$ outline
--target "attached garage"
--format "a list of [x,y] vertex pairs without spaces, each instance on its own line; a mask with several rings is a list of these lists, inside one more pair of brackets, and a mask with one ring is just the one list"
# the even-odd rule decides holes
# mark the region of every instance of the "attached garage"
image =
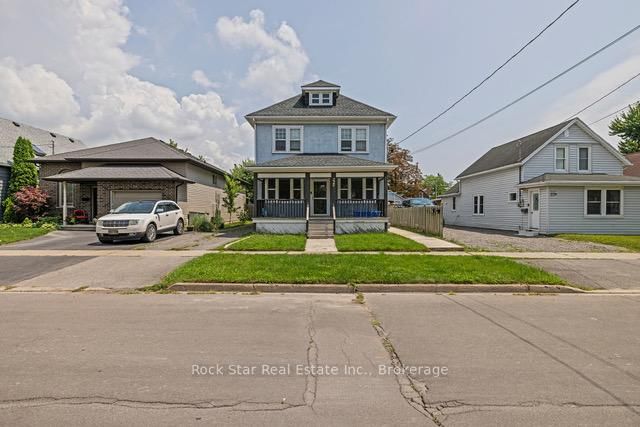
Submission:
[[130,190],[125,191],[123,190],[112,190],[110,197],[110,206],[112,210],[127,202],[133,201],[144,200],[162,200],[163,198],[162,191]]

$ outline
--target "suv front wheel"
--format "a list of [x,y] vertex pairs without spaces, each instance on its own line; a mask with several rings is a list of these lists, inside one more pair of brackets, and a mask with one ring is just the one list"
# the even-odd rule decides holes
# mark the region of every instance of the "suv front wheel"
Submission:
[[151,242],[155,240],[157,236],[157,229],[155,225],[156,224],[150,223],[147,227],[144,236],[142,237],[142,241],[145,242]]

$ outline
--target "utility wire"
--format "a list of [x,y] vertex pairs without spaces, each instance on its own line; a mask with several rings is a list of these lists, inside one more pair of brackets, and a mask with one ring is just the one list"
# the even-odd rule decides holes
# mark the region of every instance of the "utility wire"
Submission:
[[565,121],[577,116],[581,113],[590,108],[604,99],[615,92],[623,87],[632,81],[636,78],[640,76],[640,73],[638,73],[615,88],[593,102],[576,113],[568,117],[564,120],[562,121]]
[[470,90],[448,107],[430,120],[425,124],[401,140],[399,142],[400,144],[421,131],[441,117],[474,92],[495,75],[499,71],[514,59],[545,32],[559,20],[572,8],[581,0],[576,0],[567,7],[564,11],[548,24],[534,37],[530,40],[504,62]]
[[617,110],[612,113],[606,115],[588,124],[590,126],[599,122],[624,110],[638,103],[636,102],[625,106]]
[[639,29],[640,29],[640,25],[636,26],[606,45],[602,47],[575,64],[528,92],[502,107],[468,126],[450,135],[424,147],[413,151],[414,154],[424,151],[438,145],[451,139],[482,123],[514,105],[558,79],[617,43]]

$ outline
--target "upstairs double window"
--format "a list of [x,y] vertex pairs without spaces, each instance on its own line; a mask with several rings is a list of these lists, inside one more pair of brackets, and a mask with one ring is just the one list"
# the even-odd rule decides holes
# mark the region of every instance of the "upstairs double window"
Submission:
[[344,153],[368,153],[369,149],[369,128],[366,126],[358,126],[350,127],[340,126],[338,129],[339,138],[338,145],[338,151]]
[[273,153],[302,153],[303,149],[303,126],[273,126],[273,144],[272,149]]

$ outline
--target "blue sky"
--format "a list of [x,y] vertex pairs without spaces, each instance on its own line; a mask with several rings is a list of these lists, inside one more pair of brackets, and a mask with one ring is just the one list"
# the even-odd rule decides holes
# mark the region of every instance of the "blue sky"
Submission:
[[[388,133],[399,140],[458,98],[529,39],[573,1],[516,2],[507,0],[469,1],[327,1],[320,3],[296,1],[167,1],[71,0],[47,13],[50,3],[29,0],[7,5],[8,12],[0,18],[0,38],[9,37],[12,30],[35,25],[38,29],[13,45],[0,45],[0,73],[9,95],[0,101],[0,115],[61,131],[84,139],[87,144],[102,144],[150,134],[165,139],[172,138],[225,167],[251,154],[252,133],[242,115],[294,94],[300,84],[318,78],[341,84],[343,93],[399,116]],[[544,35],[477,92],[437,122],[403,144],[414,150],[456,131],[519,96],[601,47],[638,23],[640,2],[632,0],[583,0]],[[489,148],[565,119],[640,70],[640,31],[511,109],[436,148],[416,155],[424,173],[442,172],[449,180]],[[580,116],[589,122],[640,98],[640,78]],[[593,127],[604,137],[608,120]],[[42,96],[50,101],[44,108],[37,105]],[[46,20],[29,12],[37,7]]]

